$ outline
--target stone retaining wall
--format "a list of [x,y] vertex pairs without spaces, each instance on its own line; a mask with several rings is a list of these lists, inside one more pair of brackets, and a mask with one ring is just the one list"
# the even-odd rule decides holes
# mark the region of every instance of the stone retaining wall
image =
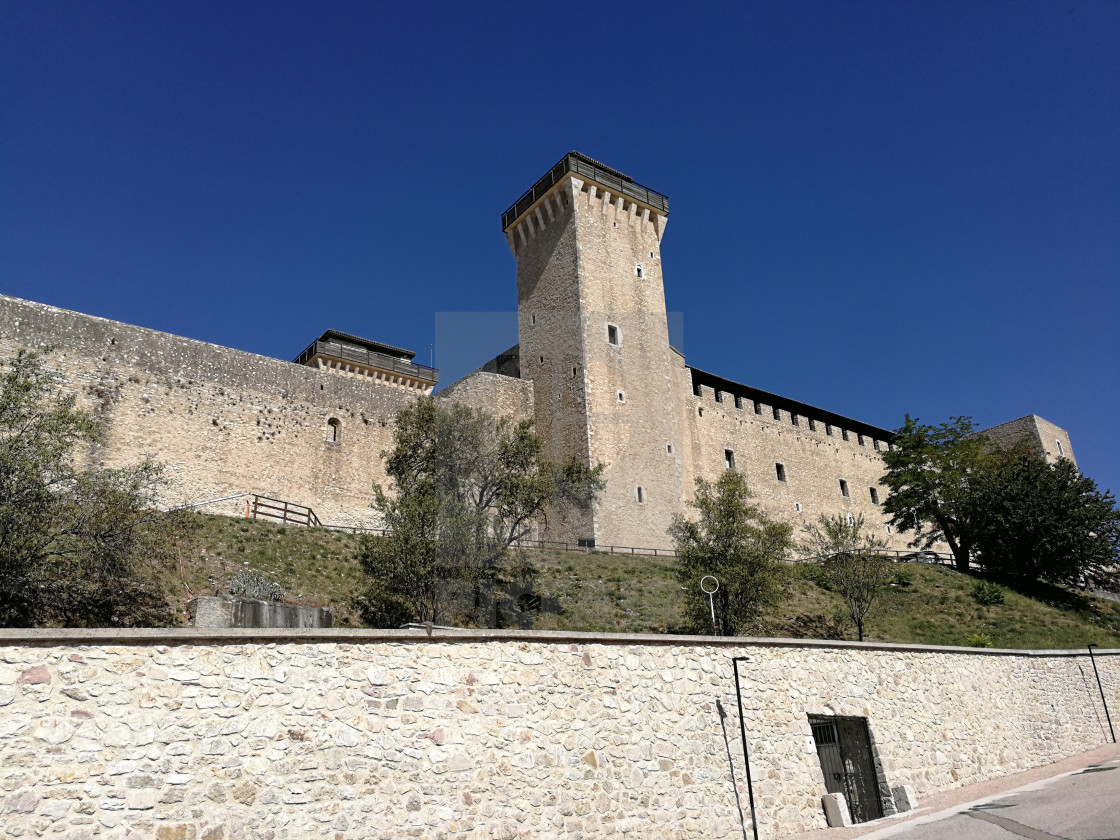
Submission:
[[[1104,744],[1110,739],[1089,658],[1082,652],[1024,652],[740,639],[483,631],[336,631],[0,631],[0,838],[48,836],[127,838],[331,838],[576,837],[741,838],[731,772],[747,804],[731,657],[742,656],[742,696],[760,833],[765,840],[824,826],[820,796],[826,791],[807,719],[809,713],[867,717],[889,785],[913,785],[919,796],[1036,766]],[[1097,661],[1112,711],[1120,708],[1120,651],[1099,651]],[[725,741],[718,706],[728,711]]]

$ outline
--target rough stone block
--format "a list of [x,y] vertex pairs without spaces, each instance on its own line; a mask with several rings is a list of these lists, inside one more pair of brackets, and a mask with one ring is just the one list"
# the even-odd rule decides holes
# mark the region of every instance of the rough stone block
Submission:
[[902,785],[891,788],[897,811],[900,813],[912,810],[917,807],[917,799],[915,791],[913,787],[909,785]]
[[823,795],[822,802],[828,827],[847,827],[852,824],[847,804],[844,795],[840,793]]

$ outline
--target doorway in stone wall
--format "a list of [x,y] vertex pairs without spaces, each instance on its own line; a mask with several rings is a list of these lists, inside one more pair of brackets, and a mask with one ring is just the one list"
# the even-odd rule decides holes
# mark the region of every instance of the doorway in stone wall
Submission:
[[883,813],[868,726],[866,718],[809,715],[809,721],[828,792],[843,794],[853,823],[865,822],[881,818]]

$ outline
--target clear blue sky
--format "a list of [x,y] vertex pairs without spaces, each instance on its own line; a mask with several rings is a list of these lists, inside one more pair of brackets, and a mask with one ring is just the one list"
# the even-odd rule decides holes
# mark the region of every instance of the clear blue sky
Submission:
[[907,411],[930,423],[967,413],[986,426],[1034,412],[1069,429],[1080,466],[1104,487],[1120,491],[1118,330],[1120,265],[1120,2],[750,2],[708,6],[677,3],[218,3],[10,2],[0,5],[0,292],[278,357],[291,358],[328,326],[411,348],[425,361],[431,342],[446,382],[515,341],[509,317],[482,316],[467,346],[454,334],[474,313],[514,311],[515,266],[500,231],[499,213],[565,152],[577,148],[671,197],[672,213],[663,248],[668,307],[683,314],[685,351],[695,366],[882,426],[897,428]]

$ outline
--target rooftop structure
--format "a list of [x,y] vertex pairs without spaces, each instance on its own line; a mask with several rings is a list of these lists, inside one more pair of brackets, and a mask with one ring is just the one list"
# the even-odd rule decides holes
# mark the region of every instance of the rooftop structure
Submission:
[[438,371],[434,368],[413,363],[415,352],[333,330],[327,330],[322,336],[313,342],[295,359],[294,363],[342,374],[364,378],[430,394],[438,380]]

